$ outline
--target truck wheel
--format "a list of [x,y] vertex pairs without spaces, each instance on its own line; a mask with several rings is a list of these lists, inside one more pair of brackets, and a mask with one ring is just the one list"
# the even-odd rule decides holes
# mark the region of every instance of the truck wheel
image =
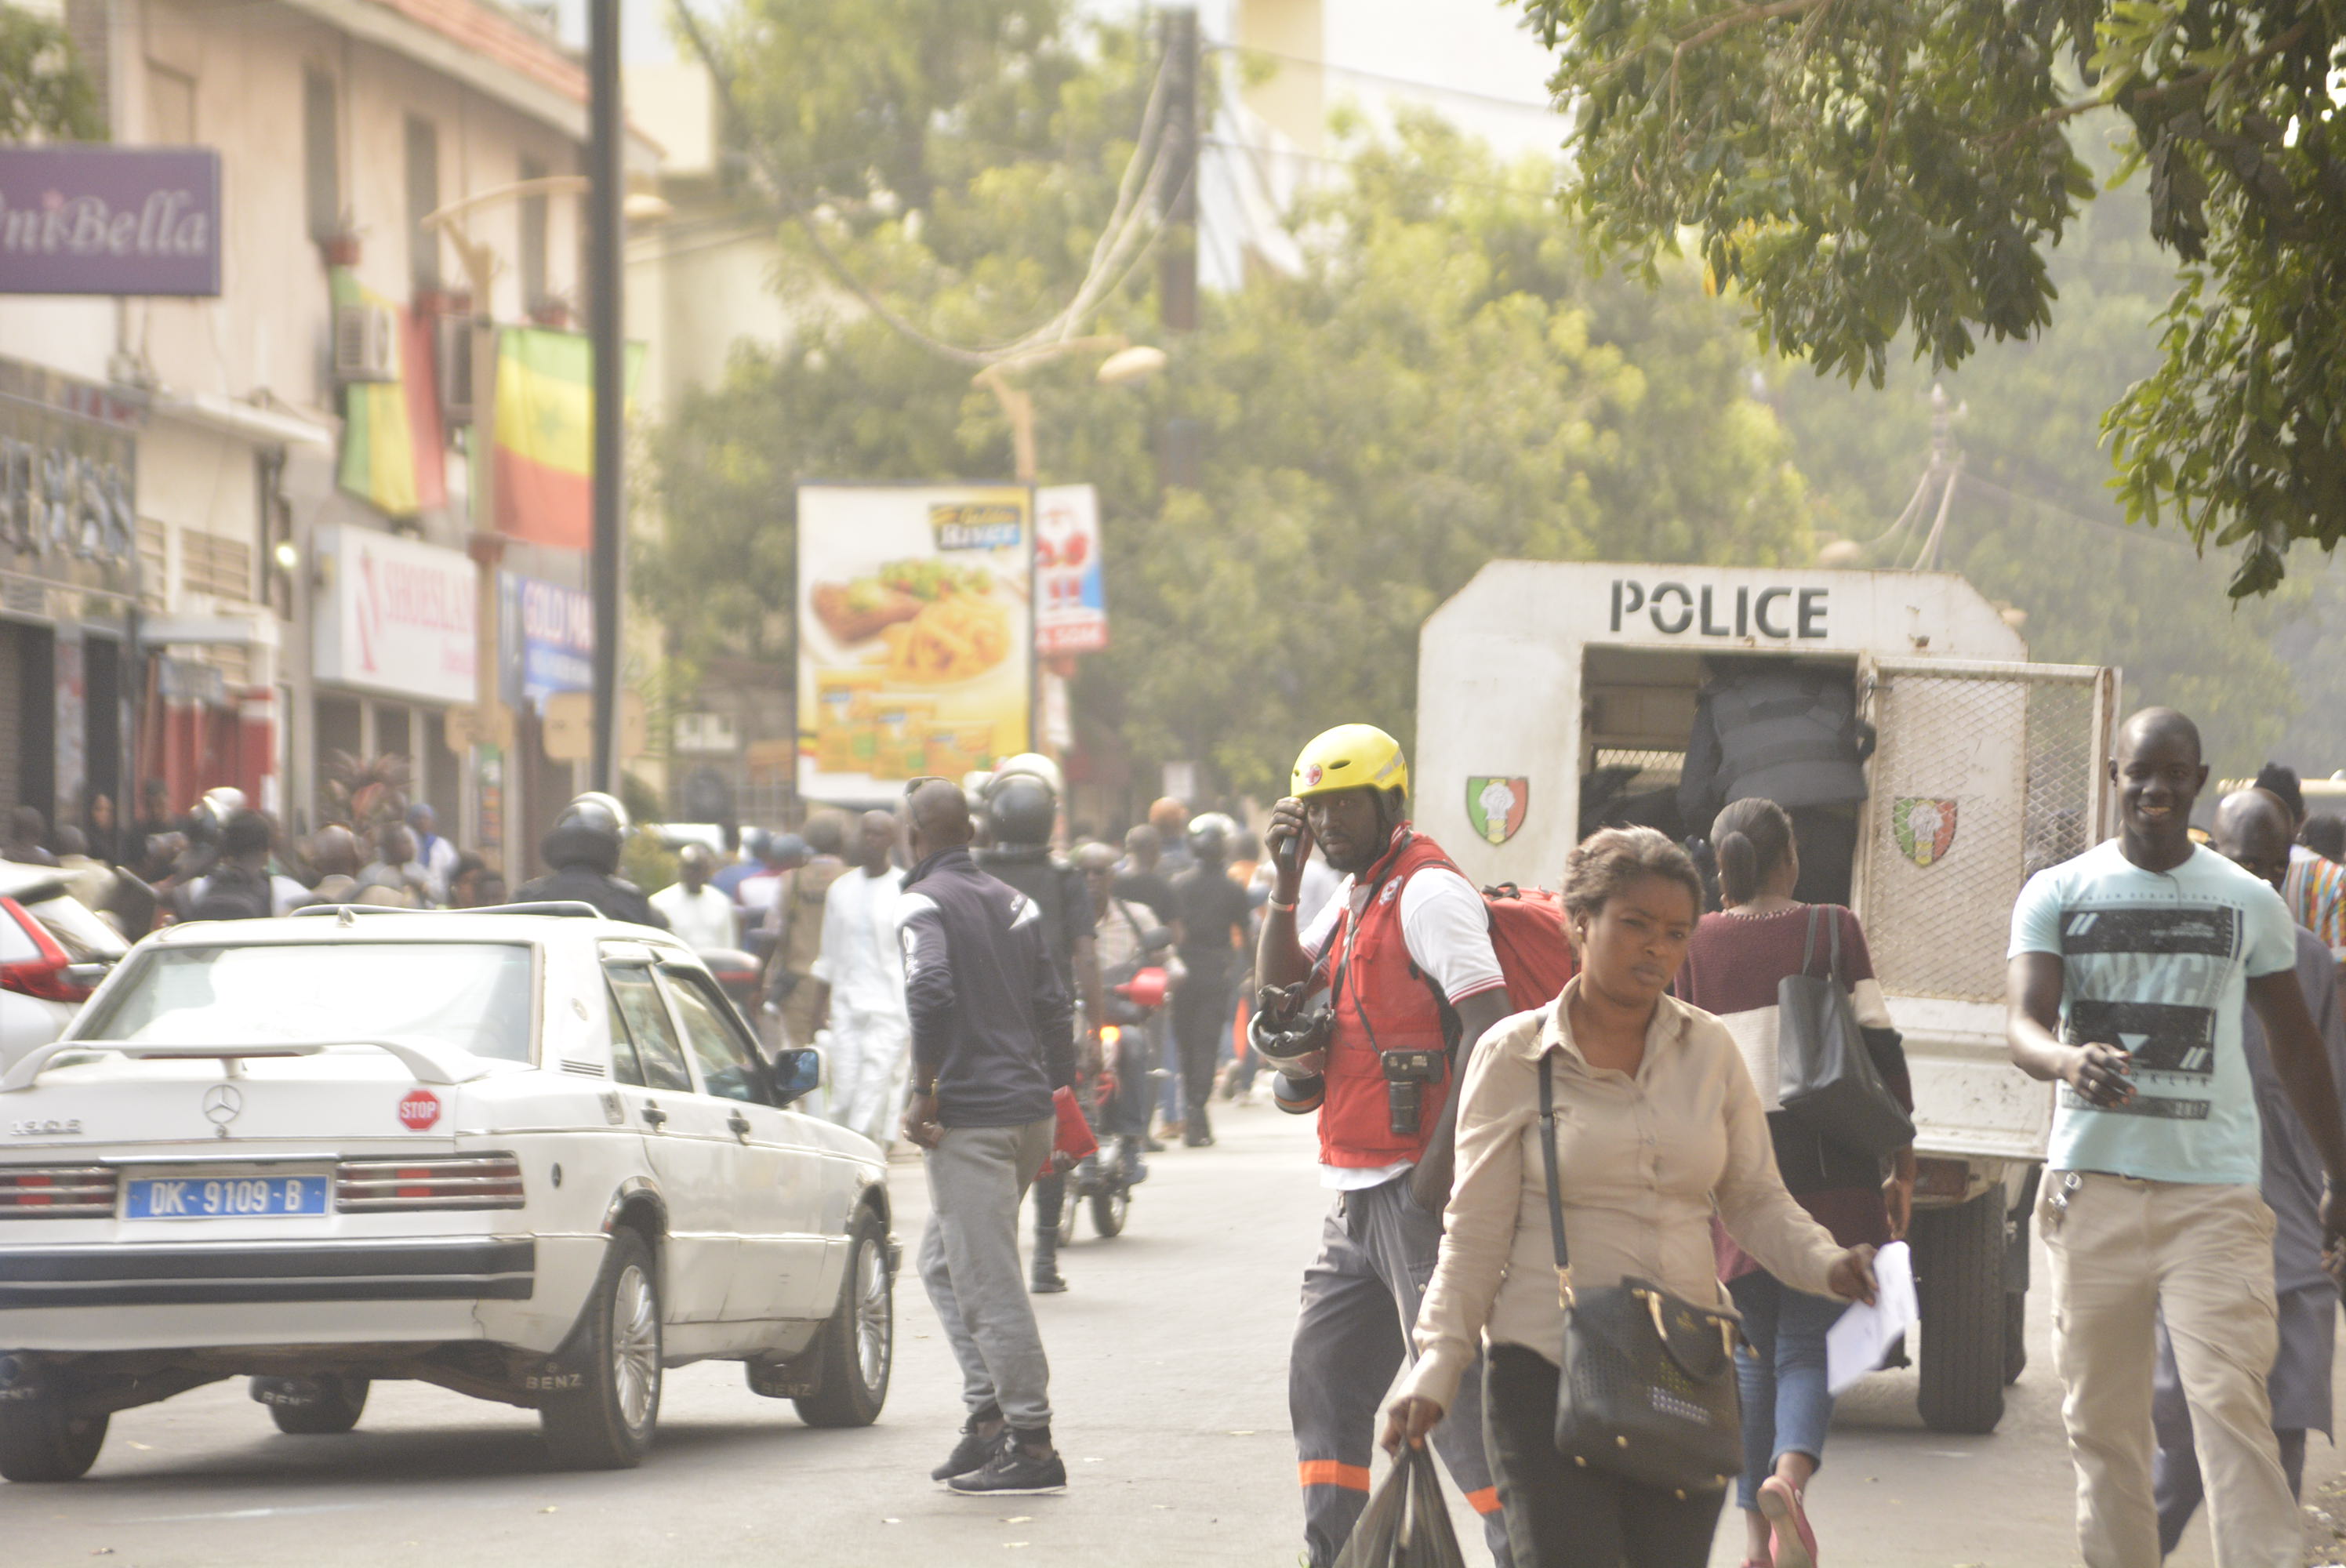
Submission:
[[878,1217],[867,1210],[860,1215],[852,1232],[840,1302],[817,1336],[819,1380],[814,1393],[793,1399],[796,1412],[811,1427],[831,1428],[865,1427],[875,1421],[885,1401],[892,1369],[892,1281],[883,1231]]
[[635,1229],[616,1227],[580,1330],[580,1387],[546,1395],[539,1408],[542,1431],[556,1465],[564,1469],[622,1469],[640,1464],[652,1441],[662,1387],[662,1313],[655,1266],[649,1247]]
[[2025,1292],[2007,1291],[2005,1297],[2004,1349],[2004,1374],[2006,1386],[2015,1383],[2027,1365],[2028,1357],[2025,1338]]
[[93,1466],[110,1426],[107,1414],[78,1419],[67,1414],[60,1399],[39,1393],[33,1398],[0,1402],[0,1476],[15,1482],[50,1482],[79,1480]]
[[329,1372],[304,1378],[253,1378],[250,1391],[253,1398],[267,1406],[277,1427],[289,1435],[336,1435],[351,1431],[359,1422],[369,1394],[369,1379]]
[[2005,1381],[2007,1313],[2003,1278],[2005,1247],[2001,1191],[1993,1191],[1960,1207],[1920,1212],[1913,1218],[1913,1249],[1922,1325],[1919,1410],[1926,1425],[1936,1431],[1968,1433],[1992,1432],[2002,1418]]

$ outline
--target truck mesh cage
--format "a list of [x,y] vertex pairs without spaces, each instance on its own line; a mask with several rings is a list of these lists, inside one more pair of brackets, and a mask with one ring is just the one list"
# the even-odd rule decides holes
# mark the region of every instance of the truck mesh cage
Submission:
[[1863,846],[1862,912],[1878,979],[1889,994],[1990,1003],[2002,1001],[2010,912],[2026,876],[2079,854],[2104,836],[2103,736],[2108,726],[2109,677],[2093,667],[1885,661],[1878,669],[1867,712],[1880,737],[1872,769],[1871,837]]

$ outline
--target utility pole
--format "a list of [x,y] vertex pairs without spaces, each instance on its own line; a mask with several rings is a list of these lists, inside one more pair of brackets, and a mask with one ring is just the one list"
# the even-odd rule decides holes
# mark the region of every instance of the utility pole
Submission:
[[[1169,6],[1162,13],[1168,98],[1165,129],[1167,167],[1161,215],[1166,230],[1159,271],[1160,320],[1169,346],[1198,325],[1198,169],[1199,148],[1200,39],[1198,11],[1192,5]],[[1202,460],[1202,430],[1197,420],[1174,413],[1166,419],[1160,452],[1160,483],[1167,487],[1195,488],[1199,481]]]
[[623,196],[619,0],[591,0],[589,53],[588,330],[592,351],[593,430],[592,530],[589,571],[594,624],[592,788],[617,794],[618,782],[617,699],[621,636],[621,570],[624,393],[623,278],[620,266]]

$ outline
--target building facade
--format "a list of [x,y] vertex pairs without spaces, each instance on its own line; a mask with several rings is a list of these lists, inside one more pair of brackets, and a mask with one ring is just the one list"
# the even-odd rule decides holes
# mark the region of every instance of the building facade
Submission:
[[[561,326],[582,313],[582,198],[563,188],[508,188],[579,171],[586,133],[586,70],[541,19],[482,0],[62,0],[116,145],[213,148],[220,171],[218,297],[93,299],[0,294],[0,439],[57,449],[96,475],[83,486],[128,514],[128,532],[101,526],[88,549],[0,549],[0,677],[53,675],[54,683],[1,678],[17,710],[0,714],[0,790],[69,819],[97,791],[128,804],[140,779],[162,779],[176,810],[214,784],[235,784],[300,831],[336,814],[332,780],[343,759],[405,758],[413,786],[459,839],[506,851],[520,873],[530,825],[560,803],[521,799],[521,782],[567,790],[570,768],[545,768],[530,714],[508,734],[477,716],[506,686],[495,668],[498,571],[582,589],[584,552],[480,538],[487,520],[474,515],[475,321]],[[486,257],[490,285],[480,299],[460,239]],[[629,167],[656,166],[657,148],[634,137]]]

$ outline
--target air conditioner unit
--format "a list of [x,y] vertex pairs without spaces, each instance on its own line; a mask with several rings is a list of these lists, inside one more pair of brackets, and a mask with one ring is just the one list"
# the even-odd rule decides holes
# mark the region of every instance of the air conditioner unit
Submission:
[[442,420],[448,424],[467,424],[474,418],[473,317],[469,316],[442,316],[434,321],[438,400]]
[[337,306],[333,320],[333,369],[336,381],[345,382],[391,382],[396,379],[396,319],[392,310],[377,304],[360,303]]

